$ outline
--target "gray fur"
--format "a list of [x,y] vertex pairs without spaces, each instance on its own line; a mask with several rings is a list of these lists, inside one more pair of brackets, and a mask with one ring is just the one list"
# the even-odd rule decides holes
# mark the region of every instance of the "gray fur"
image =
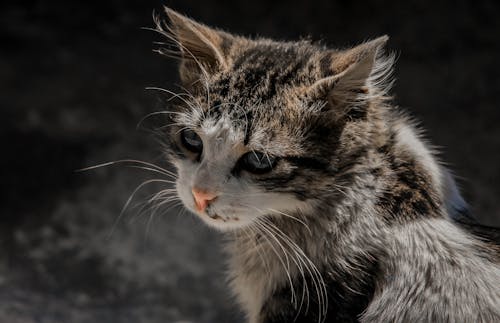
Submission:
[[[178,171],[177,192],[186,207],[210,225],[226,233],[230,283],[250,323],[289,322],[295,320],[304,322],[500,322],[500,271],[498,247],[462,229],[452,219],[465,205],[449,172],[442,167],[411,121],[392,105],[388,93],[391,83],[393,57],[384,55],[382,48],[388,37],[382,37],[351,49],[333,50],[307,42],[277,42],[265,39],[251,40],[209,28],[167,9],[170,22],[166,27],[158,21],[158,31],[168,37],[179,50],[161,49],[162,53],[179,57],[181,78],[187,91],[171,109],[168,128],[168,156]],[[271,172],[264,174],[253,174],[238,168],[242,155],[258,151],[278,160]],[[191,190],[194,186],[216,193],[217,197],[203,213],[195,210]],[[183,148],[179,135],[186,128],[194,130],[203,142],[203,152],[197,155]]]

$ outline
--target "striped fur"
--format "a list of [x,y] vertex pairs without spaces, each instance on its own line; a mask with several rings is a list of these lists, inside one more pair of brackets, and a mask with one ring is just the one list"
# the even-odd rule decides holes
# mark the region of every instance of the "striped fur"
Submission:
[[[230,283],[250,323],[294,322],[500,322],[500,271],[498,246],[478,237],[452,220],[454,210],[464,204],[448,171],[442,167],[412,121],[391,104],[389,94],[394,57],[383,53],[386,36],[350,49],[334,50],[309,42],[279,42],[267,39],[249,39],[210,28],[168,9],[169,24],[157,20],[157,30],[170,40],[173,47],[161,48],[160,53],[180,58],[180,75],[186,92],[175,96],[176,101],[170,109],[167,139],[169,158],[178,170],[177,191],[185,206],[209,225],[221,230],[227,237]],[[264,174],[252,174],[238,167],[241,156],[252,151],[258,151],[278,160],[273,170]],[[217,198],[204,213],[196,211],[191,193],[194,185],[217,193]],[[184,148],[179,137],[183,129],[193,129],[203,141],[203,153],[197,157]]]

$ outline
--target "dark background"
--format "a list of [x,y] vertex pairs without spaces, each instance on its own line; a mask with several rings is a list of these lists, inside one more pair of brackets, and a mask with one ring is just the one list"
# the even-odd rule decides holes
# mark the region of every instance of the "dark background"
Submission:
[[0,322],[236,322],[240,316],[225,287],[223,255],[220,250],[221,235],[208,229],[192,216],[174,209],[153,218],[147,212],[140,216],[134,205],[159,187],[151,187],[138,196],[110,234],[124,204],[136,186],[150,177],[147,172],[118,166],[77,174],[76,169],[106,161],[130,157],[163,164],[159,147],[147,131],[135,129],[143,115],[163,108],[157,94],[143,89],[149,85],[176,89],[176,62],[152,53],[153,41],[162,40],[157,34],[139,28],[152,26],[152,10],[160,11],[164,4],[208,24],[246,35],[261,35],[282,39],[294,39],[309,35],[334,46],[348,46],[384,34],[390,35],[389,49],[400,53],[396,69],[396,102],[417,117],[451,169],[458,175],[465,197],[483,224],[500,225],[500,94],[500,8],[497,1],[452,1],[448,4],[418,1],[305,1],[284,2],[259,0],[249,1],[101,1],[96,4],[90,1],[4,1],[0,6],[0,91],[1,95],[0,160],[1,197],[0,210]]

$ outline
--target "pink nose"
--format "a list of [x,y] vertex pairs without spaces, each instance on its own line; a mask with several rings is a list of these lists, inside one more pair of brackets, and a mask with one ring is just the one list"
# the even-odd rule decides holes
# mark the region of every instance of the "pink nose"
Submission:
[[199,189],[195,187],[192,188],[192,193],[194,198],[195,204],[197,211],[201,212],[204,211],[211,202],[216,199],[217,195],[214,193],[204,190]]

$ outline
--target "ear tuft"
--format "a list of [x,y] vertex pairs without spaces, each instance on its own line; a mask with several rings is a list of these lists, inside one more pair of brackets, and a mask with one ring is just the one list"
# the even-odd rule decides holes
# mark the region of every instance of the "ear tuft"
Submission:
[[189,18],[167,7],[163,8],[168,18],[168,22],[164,23],[157,17],[155,16],[156,30],[169,39],[177,49],[163,48],[159,50],[160,53],[170,56],[176,56],[181,58],[180,71],[181,80],[185,83],[191,83],[196,81],[204,74],[213,73],[218,70],[225,69],[228,64],[227,52],[234,38],[227,33],[208,27]]
[[169,8],[165,7],[165,11],[169,19],[170,23],[169,27],[173,35],[176,39],[181,50],[186,58],[197,59],[213,64],[218,64],[225,65],[225,60],[221,51],[220,46],[222,43],[222,37],[216,31],[182,15]]
[[392,65],[394,61],[394,55],[386,56],[383,55],[383,48],[389,37],[385,35],[378,38],[344,51],[327,52],[322,59],[324,61],[321,65],[323,78],[315,82],[308,90],[309,97],[327,99],[332,103],[336,105],[350,105],[366,102],[367,99],[378,97],[381,98],[387,94],[391,85]]

